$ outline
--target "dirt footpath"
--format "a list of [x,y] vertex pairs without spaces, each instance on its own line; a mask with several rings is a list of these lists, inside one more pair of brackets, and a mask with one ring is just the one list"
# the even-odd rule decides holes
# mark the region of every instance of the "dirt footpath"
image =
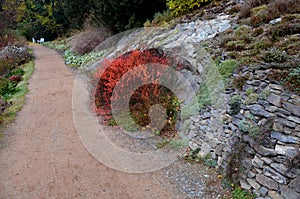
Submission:
[[26,102],[24,107],[13,124],[6,130],[6,135],[3,141],[4,144],[0,150],[0,198],[67,198],[128,199],[161,198],[165,199],[172,198],[185,198],[172,186],[161,178],[156,173],[144,174],[127,174],[113,170],[105,166],[92,157],[84,147],[80,140],[75,128],[72,113],[72,93],[74,76],[72,71],[64,65],[64,61],[58,53],[50,49],[37,45],[31,47],[36,58],[35,63],[35,71],[29,83],[29,93],[26,98]]

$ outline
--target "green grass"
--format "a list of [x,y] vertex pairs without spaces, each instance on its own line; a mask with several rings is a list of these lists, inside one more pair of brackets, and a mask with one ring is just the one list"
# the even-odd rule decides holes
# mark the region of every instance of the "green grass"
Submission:
[[0,140],[4,135],[3,133],[6,126],[15,120],[17,114],[22,108],[25,102],[25,96],[28,92],[28,90],[27,85],[30,78],[33,73],[34,69],[34,63],[35,62],[31,61],[30,62],[24,65],[23,70],[26,72],[23,76],[23,80],[19,83],[17,87],[19,91],[12,95],[9,100],[12,104],[12,105],[5,110],[0,116]]

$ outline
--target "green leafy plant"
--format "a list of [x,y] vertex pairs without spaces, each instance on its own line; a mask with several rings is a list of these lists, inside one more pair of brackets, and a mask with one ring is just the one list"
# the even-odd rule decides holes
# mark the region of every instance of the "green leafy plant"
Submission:
[[244,41],[245,43],[249,43],[251,42],[250,31],[251,30],[250,27],[249,27],[245,25],[241,25],[243,26],[239,26],[235,31],[234,34],[236,39]]
[[250,129],[249,134],[251,137],[256,139],[256,137],[257,139],[260,134],[260,130],[259,126],[254,126]]
[[20,68],[17,68],[17,69],[10,71],[6,76],[5,74],[5,78],[9,78],[13,76],[23,76],[25,73],[24,69]]
[[[278,74],[278,79],[281,78],[281,82],[289,89],[297,93],[300,93],[300,66],[294,68],[292,68],[286,71],[282,72]],[[284,76],[283,80],[282,77],[282,76]]]
[[252,122],[248,120],[243,119],[239,124],[239,130],[245,133],[249,133],[250,131],[253,127],[253,122]]
[[203,160],[200,155],[199,153],[201,149],[199,148],[194,149],[196,150],[191,150],[191,149],[184,154],[183,157],[186,161],[190,162],[194,162],[198,163],[202,161],[203,161]]
[[230,104],[236,103],[237,102],[241,102],[242,98],[242,96],[238,95],[233,96],[230,100]]
[[239,187],[237,187],[232,191],[231,195],[232,194],[233,199],[254,199],[255,197],[255,195]]
[[253,94],[250,94],[247,98],[245,102],[246,105],[249,105],[254,103],[257,102],[258,98],[259,100],[259,95],[255,93],[251,93]]
[[2,97],[2,98],[6,100],[10,98],[11,96],[21,90],[17,87],[17,82],[13,81],[10,81],[4,78],[1,78],[0,81],[0,94]]
[[220,64],[219,67],[219,71],[220,73],[223,77],[225,79],[229,78],[233,73],[237,66],[238,65],[236,60],[226,60]]
[[248,96],[252,94],[253,94],[253,87],[250,87],[247,89],[245,94]]
[[240,95],[236,95],[232,97],[229,102],[230,108],[230,114],[231,116],[235,115],[239,113],[241,108],[240,109],[242,97]]
[[66,65],[77,67],[83,66],[88,63],[92,63],[96,61],[98,59],[105,53],[105,51],[97,52],[93,52],[87,53],[83,55],[78,55],[74,53],[70,50],[66,50],[64,54],[65,61]]
[[300,85],[300,67],[295,68],[291,69],[290,68],[288,75],[285,79],[285,81],[287,81],[291,84],[296,85]]
[[252,115],[248,116],[251,118],[247,119],[243,119],[239,124],[239,130],[245,133],[248,133],[252,138],[256,138],[258,137],[260,133],[260,129],[259,126],[256,125],[252,120],[254,119]]
[[113,117],[112,117],[107,121],[107,125],[110,126],[117,126],[117,123]]
[[204,163],[206,166],[214,168],[217,166],[217,161],[215,159],[209,158],[210,159],[206,159]]
[[60,51],[66,51],[68,48],[65,43],[65,41],[55,41],[51,42],[47,42],[43,43],[43,45],[55,50]]
[[259,94],[259,99],[265,100],[269,97],[270,93],[270,90],[265,90]]

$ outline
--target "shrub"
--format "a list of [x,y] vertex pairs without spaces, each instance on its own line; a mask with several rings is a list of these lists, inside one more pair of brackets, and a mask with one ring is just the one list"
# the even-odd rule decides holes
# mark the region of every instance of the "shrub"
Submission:
[[174,16],[179,16],[190,12],[196,9],[201,7],[201,6],[209,3],[213,1],[211,0],[167,0],[167,5],[168,7],[171,11]]
[[298,94],[299,95],[300,95],[300,91],[299,76],[299,69],[293,69],[295,68],[288,70],[281,71],[283,70],[272,70],[272,71],[269,75],[271,78],[283,83],[284,86],[290,91]]
[[237,51],[244,50],[245,46],[245,42],[241,40],[237,40],[235,41],[230,41],[227,43],[226,44],[225,48],[230,51]]
[[273,46],[273,42],[267,39],[263,39],[259,41],[254,44],[254,51],[252,52],[256,53],[260,53],[261,51],[261,50],[269,48]]
[[236,60],[226,60],[220,64],[219,67],[219,71],[222,76],[226,79],[230,77],[233,73],[237,66],[237,64]]
[[282,22],[271,27],[271,29],[269,33],[272,37],[273,40],[277,40],[279,38],[277,37],[282,37],[287,35],[300,34],[300,18],[295,15],[288,15],[284,17],[283,18]]
[[99,43],[103,41],[111,35],[110,31],[103,27],[101,28],[92,28],[85,31],[70,38],[67,44],[73,52],[77,54],[82,55],[86,53],[91,52]]
[[247,0],[241,9],[241,11],[239,15],[239,18],[244,18],[249,17],[251,13],[251,9],[255,7],[261,6],[262,5],[267,4],[271,1],[269,0],[249,0],[248,2]]
[[235,96],[234,96],[231,98],[229,103],[230,107],[230,114],[231,116],[235,115],[239,113],[241,108],[240,105],[241,107],[241,101],[242,97],[238,95],[237,95]]
[[274,47],[269,50],[263,52],[262,54],[262,58],[265,62],[269,63],[274,62],[282,63],[286,61],[288,58],[288,56],[286,52],[284,51],[282,51]]
[[28,52],[28,49],[24,47],[8,46],[6,47],[0,51],[0,75],[6,75],[9,71],[17,66],[24,64],[28,62],[32,59],[32,55]]
[[271,19],[275,18],[274,16],[270,15],[269,10],[268,12],[268,7],[265,5],[258,7],[252,9],[253,15],[251,18],[251,25],[255,27],[259,26],[265,23],[268,23]]
[[239,129],[240,131],[245,133],[249,133],[253,127],[253,123],[254,122],[243,119],[239,124]]
[[235,35],[235,37],[239,38],[243,38],[248,36],[250,31],[250,28],[248,26],[244,25],[243,25],[241,26],[240,26],[236,29],[234,33]]
[[[243,119],[239,124],[239,130],[244,133],[248,133],[251,137],[256,138],[257,138],[260,132],[260,128],[252,121],[253,117],[251,120],[249,119]],[[252,117],[254,116],[250,116]]]
[[230,100],[230,104],[237,103],[237,102],[241,102],[242,98],[242,96],[238,95],[233,96]]
[[240,12],[241,8],[239,5],[234,5],[236,6],[231,6],[233,7],[229,8],[228,13],[232,15],[235,13],[236,13]]
[[249,105],[254,103],[257,102],[258,98],[259,100],[259,95],[255,93],[253,93],[249,95],[245,102],[246,105]]
[[206,159],[204,163],[205,165],[209,167],[213,167],[213,168],[217,166],[217,161],[215,159],[209,158],[210,159]]
[[284,83],[287,85],[296,89],[298,89],[299,92],[300,90],[300,65],[299,67],[290,69],[288,72],[288,74],[284,79]]
[[[100,68],[98,73],[94,76],[97,78],[98,83],[95,90],[95,104],[97,109],[96,112],[105,118],[111,119],[111,104],[112,100],[118,101],[123,99],[124,96],[119,95],[116,93],[113,98],[113,91],[115,87],[124,74],[138,66],[148,63],[157,63],[162,64],[160,72],[155,70],[157,80],[161,77],[162,71],[166,69],[165,66],[171,64],[165,56],[160,54],[156,51],[150,50],[141,51],[137,50],[131,52],[127,53],[112,61],[106,60]],[[141,126],[145,126],[149,124],[150,120],[148,114],[151,107],[156,104],[161,104],[166,110],[167,117],[169,120],[160,132],[167,136],[174,133],[177,113],[179,110],[179,104],[177,99],[171,91],[165,87],[157,83],[151,81],[152,83],[141,86],[131,95],[129,103],[129,108],[134,121]],[[135,71],[135,73],[129,76],[124,80],[124,84],[120,85],[121,89],[131,87],[134,81],[148,82],[152,77],[146,74],[148,73],[142,69],[141,71]],[[101,71],[101,68],[105,68],[105,71]]]

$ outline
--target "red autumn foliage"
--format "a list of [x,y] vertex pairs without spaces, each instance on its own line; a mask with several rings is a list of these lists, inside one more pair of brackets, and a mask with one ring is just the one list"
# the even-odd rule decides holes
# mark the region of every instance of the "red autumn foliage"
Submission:
[[[105,108],[109,107],[110,108],[112,92],[117,83],[122,77],[126,73],[132,69],[139,66],[149,63],[155,63],[164,64],[164,65],[168,64],[168,60],[164,57],[159,57],[150,51],[144,51],[136,50],[129,53],[123,55],[116,59],[112,61],[106,60],[104,63],[106,70],[102,73],[100,70],[96,75],[96,79],[100,79],[96,88],[95,103],[97,108],[101,107]],[[140,76],[140,74],[132,75],[132,78],[143,78],[144,81],[149,77],[145,76]],[[143,92],[144,95],[147,95],[146,89]],[[121,85],[125,87],[129,85]],[[119,99],[114,99],[117,100]]]
[[[132,72],[129,78],[122,82],[124,84],[118,86],[125,89],[131,86],[130,84],[136,80],[140,82],[148,82],[149,78],[150,78],[146,70],[152,70],[151,73],[155,75],[156,79],[160,78],[165,68],[170,65],[170,60],[165,56],[155,50],[134,50],[134,51],[127,53],[112,61],[106,60],[104,63],[105,72],[99,70],[95,77],[99,80],[95,92],[95,98],[96,112],[107,120],[111,118],[111,100],[122,100],[123,96],[117,95],[119,94],[114,95],[114,99],[112,99],[113,90],[124,74],[135,68],[149,63],[160,64],[160,69],[155,72],[156,68],[148,68],[152,65],[147,65],[139,70],[130,71]],[[134,117],[138,117],[139,121],[136,122],[141,126],[145,126],[149,123],[148,112],[151,106],[158,103],[163,105],[169,112],[167,115],[173,116],[175,113],[174,108],[170,108],[175,95],[168,89],[162,86],[157,82],[150,82],[152,83],[142,85],[131,95],[129,107],[131,112]],[[169,126],[164,129],[169,129],[173,127]]]
[[16,75],[15,76],[11,76],[9,79],[9,80],[14,82],[18,82],[22,81],[22,76]]

